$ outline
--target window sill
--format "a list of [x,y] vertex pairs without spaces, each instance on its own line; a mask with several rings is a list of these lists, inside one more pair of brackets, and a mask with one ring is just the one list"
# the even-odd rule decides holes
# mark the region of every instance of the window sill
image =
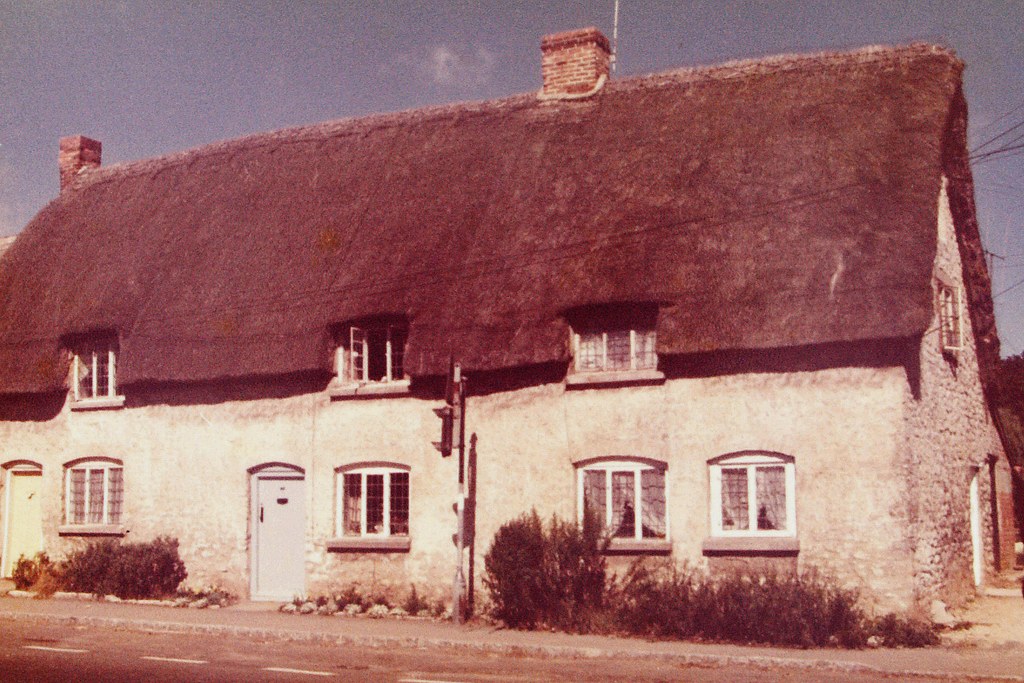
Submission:
[[705,539],[702,546],[703,554],[708,555],[755,555],[782,556],[795,555],[799,553],[799,540],[795,537],[763,536],[737,536],[735,537],[710,537]]
[[109,537],[123,537],[127,532],[123,525],[113,524],[114,525],[92,524],[77,524],[73,525],[62,525],[58,527],[58,536]]
[[117,396],[101,397],[75,400],[74,398],[70,402],[70,409],[77,411],[111,409],[123,408],[125,401],[125,395],[115,395]]
[[394,537],[346,537],[329,539],[326,546],[328,551],[339,552],[408,553],[411,546],[410,536],[396,536]]
[[566,375],[566,384],[569,389],[646,385],[664,384],[665,376],[663,372],[656,370],[638,370],[633,371],[580,372]]
[[612,538],[604,554],[611,555],[670,555],[672,547],[671,541],[664,539],[644,539],[640,540],[619,538]]
[[328,394],[333,399],[381,398],[407,396],[411,394],[410,379],[387,382],[357,383],[332,383],[328,388]]

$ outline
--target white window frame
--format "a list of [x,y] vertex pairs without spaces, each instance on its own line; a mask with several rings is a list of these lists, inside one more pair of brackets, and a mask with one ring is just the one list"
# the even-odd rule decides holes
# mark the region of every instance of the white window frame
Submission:
[[[621,472],[633,473],[634,483],[634,534],[632,538],[619,536],[613,537],[612,541],[666,542],[670,540],[669,489],[670,487],[666,463],[640,458],[615,457],[606,459],[592,460],[577,464],[577,522],[582,525],[585,511],[584,502],[584,482],[587,471],[601,471],[605,473],[605,518],[602,522],[602,529],[610,531],[614,515],[613,504],[612,473]],[[664,479],[665,485],[663,493],[665,501],[665,538],[643,537],[642,522],[643,517],[641,475],[642,471],[660,471],[665,475]]]
[[940,343],[943,351],[957,352],[963,349],[963,313],[962,288],[939,280],[936,284],[936,302]]
[[[412,498],[410,468],[400,464],[375,464],[373,465],[353,465],[341,467],[336,470],[337,501],[335,523],[336,536],[340,538],[406,538],[410,536],[412,519],[411,502]],[[391,476],[399,473],[407,475],[409,479],[409,501],[408,520],[409,530],[405,533],[391,533]],[[379,532],[371,532],[367,530],[367,479],[369,475],[384,475],[383,520],[383,529]],[[345,495],[344,483],[346,475],[360,475],[360,530],[358,535],[348,533],[344,523]]]
[[[795,460],[788,456],[763,452],[752,452],[721,457],[709,462],[710,488],[710,514],[712,537],[795,537],[797,533],[796,521],[795,468]],[[757,513],[756,468],[761,467],[780,467],[784,467],[786,504],[786,528],[778,530],[761,530],[757,528]],[[746,470],[747,485],[748,529],[724,529],[722,518],[722,470]]]
[[[83,402],[113,398],[117,396],[116,377],[116,351],[112,343],[108,343],[89,348],[78,349],[73,356],[73,372],[72,383],[74,400]],[[81,374],[80,368],[84,365],[88,366],[91,373],[91,386],[88,395],[82,395],[82,388],[80,380]],[[106,385],[101,387],[98,383],[98,372],[100,359],[106,353],[108,371]]]
[[[654,363],[649,366],[641,366],[639,362],[638,339],[641,334],[651,336],[651,343],[656,346],[656,334],[654,328],[629,328],[630,348],[629,356],[630,360],[629,367],[617,368],[608,368],[608,332],[625,331],[625,328],[613,329],[608,328],[600,331],[573,331],[573,340],[574,369],[580,373],[625,372],[644,370],[655,370],[657,366],[657,356],[655,352]],[[582,346],[584,336],[600,335],[600,368],[582,368],[582,358],[580,350]]]
[[[77,461],[64,467],[65,502],[64,519],[65,525],[79,527],[101,525],[120,525],[125,515],[125,491],[124,466],[120,462],[105,460],[90,460]],[[103,470],[103,513],[102,520],[98,522],[88,521],[91,498],[90,483],[90,473],[98,470]],[[73,521],[72,478],[72,471],[84,471],[85,477],[83,508],[83,521]],[[111,470],[119,470],[121,474],[122,493],[120,517],[116,520],[111,520],[110,474]]]
[[385,331],[385,376],[381,379],[369,379],[370,345],[368,339],[368,328],[349,326],[348,343],[339,345],[336,350],[335,361],[335,371],[338,378],[350,383],[359,384],[384,383],[400,382],[406,379],[404,369],[400,376],[394,363],[396,352],[405,350],[395,348],[400,341],[399,335],[406,332],[405,327],[401,325],[387,324],[372,329]]

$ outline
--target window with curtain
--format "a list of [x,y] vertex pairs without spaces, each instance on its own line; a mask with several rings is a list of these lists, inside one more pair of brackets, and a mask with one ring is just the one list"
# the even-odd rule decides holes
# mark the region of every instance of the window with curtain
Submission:
[[711,490],[711,523],[713,535],[776,535],[780,536],[795,535],[795,462],[791,457],[765,452],[745,452],[715,459],[709,462]]

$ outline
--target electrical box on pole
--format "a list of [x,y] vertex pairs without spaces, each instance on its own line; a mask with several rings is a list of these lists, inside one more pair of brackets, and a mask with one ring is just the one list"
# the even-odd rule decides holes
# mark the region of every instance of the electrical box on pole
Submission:
[[458,391],[458,365],[451,358],[445,388],[445,405],[432,411],[442,420],[440,441],[433,442],[434,447],[441,452],[442,457],[448,457],[452,454],[453,446],[453,437],[455,433],[456,407]]
[[433,409],[435,414],[442,419],[441,434],[441,440],[433,443],[434,447],[441,452],[442,457],[449,457],[452,453],[452,445],[454,410],[447,405],[443,407]]

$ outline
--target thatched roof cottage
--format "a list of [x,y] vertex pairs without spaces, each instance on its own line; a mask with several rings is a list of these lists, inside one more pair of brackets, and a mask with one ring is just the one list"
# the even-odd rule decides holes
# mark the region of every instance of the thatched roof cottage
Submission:
[[[100,143],[78,135],[60,141],[61,193],[27,225],[0,262],[0,464],[4,466],[3,574],[21,552],[43,547],[56,555],[92,537],[177,536],[191,577],[259,598],[286,597],[355,581],[441,590],[450,584],[456,463],[436,452],[436,408],[451,356],[468,376],[467,432],[475,435],[476,554],[482,553],[498,525],[530,508],[575,518],[587,504],[603,515],[618,556],[665,555],[718,570],[741,563],[825,567],[887,605],[962,598],[1012,558],[1008,463],[986,402],[984,382],[999,354],[990,289],[974,212],[960,62],[949,50],[929,45],[773,58],[609,80],[607,39],[591,28],[544,38],[541,92],[332,122],[240,138],[154,159],[102,167]],[[38,507],[17,502],[37,490]]]

